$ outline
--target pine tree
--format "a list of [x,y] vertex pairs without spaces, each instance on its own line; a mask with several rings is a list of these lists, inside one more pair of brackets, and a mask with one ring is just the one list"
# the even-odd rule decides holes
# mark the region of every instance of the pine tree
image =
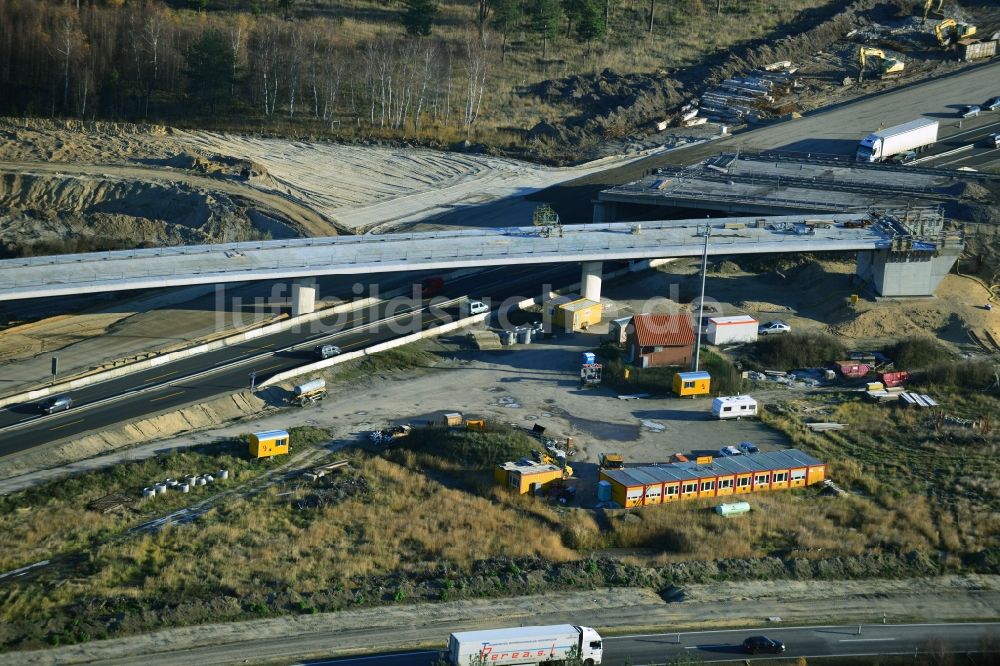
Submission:
[[431,33],[432,23],[438,11],[437,5],[431,0],[405,0],[404,3],[406,9],[402,17],[403,23],[408,34],[418,36],[429,36]]
[[559,0],[535,0],[531,10],[531,29],[542,38],[543,42],[542,58],[546,57],[548,40],[553,38],[558,34],[559,22],[563,13]]
[[188,55],[186,72],[189,84],[189,95],[196,108],[206,108],[210,113],[214,113],[219,105],[229,97],[232,82],[233,62],[232,52],[222,34],[215,30],[209,30],[202,35],[200,39],[193,44]]

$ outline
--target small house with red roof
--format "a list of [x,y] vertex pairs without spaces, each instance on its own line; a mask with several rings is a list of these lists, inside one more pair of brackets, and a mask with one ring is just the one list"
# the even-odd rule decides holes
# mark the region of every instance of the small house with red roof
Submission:
[[691,363],[695,341],[695,335],[689,316],[685,314],[638,314],[633,317],[626,329],[626,351],[629,362],[640,367],[687,366]]

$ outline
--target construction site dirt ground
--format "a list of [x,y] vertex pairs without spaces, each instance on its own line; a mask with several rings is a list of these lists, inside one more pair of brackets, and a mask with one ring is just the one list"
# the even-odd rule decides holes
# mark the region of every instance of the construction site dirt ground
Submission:
[[[613,448],[620,449],[629,460],[664,461],[681,449],[676,440],[678,431],[698,431],[701,452],[710,454],[725,446],[749,439],[764,448],[785,443],[783,438],[752,422],[710,422],[707,402],[671,399],[620,401],[610,389],[578,389],[580,354],[600,347],[610,319],[643,312],[685,310],[698,291],[697,263],[684,260],[604,284],[604,323],[587,333],[565,334],[537,344],[491,352],[471,351],[465,334],[427,343],[444,360],[416,377],[388,375],[371,379],[372,389],[340,395],[335,391],[323,404],[300,412],[287,412],[259,421],[186,435],[182,443],[204,443],[217,437],[291,425],[320,425],[330,428],[339,442],[354,442],[362,433],[390,422],[404,422],[437,411],[460,411],[530,427],[536,422],[561,435],[575,437],[585,481],[595,480],[598,453]],[[956,351],[968,354],[984,353],[968,336],[970,330],[981,336],[987,330],[1000,340],[1000,306],[988,311],[983,306],[990,300],[986,289],[972,278],[947,275],[937,298],[894,301],[863,299],[855,306],[850,305],[852,263],[816,261],[780,272],[745,273],[731,260],[718,264],[707,280],[706,293],[724,314],[748,313],[763,321],[780,317],[794,329],[828,332],[841,338],[850,350],[883,345],[906,335],[933,335]],[[124,430],[100,446],[87,447],[84,452],[51,456],[37,452],[4,460],[8,477],[144,441],[146,430]],[[179,431],[159,421],[155,430],[166,433]],[[189,420],[178,418],[180,431],[191,430]],[[168,448],[177,444],[167,441],[155,448]],[[442,374],[450,375],[447,384],[440,382]],[[102,439],[97,435],[85,438],[86,442]],[[226,411],[228,419],[240,415]]]

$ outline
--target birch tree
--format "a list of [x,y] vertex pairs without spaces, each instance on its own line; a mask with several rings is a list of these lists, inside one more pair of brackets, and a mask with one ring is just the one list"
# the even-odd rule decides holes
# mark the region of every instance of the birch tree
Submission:
[[59,60],[62,73],[62,108],[64,112],[69,112],[69,97],[71,74],[72,68],[81,57],[86,44],[85,37],[79,28],[77,15],[67,12],[62,12],[57,21],[53,45],[54,52]]
[[481,40],[466,39],[467,56],[466,69],[467,78],[466,85],[466,98],[464,112],[464,121],[467,131],[471,131],[472,126],[478,118],[488,75],[488,66],[493,56],[488,37]]

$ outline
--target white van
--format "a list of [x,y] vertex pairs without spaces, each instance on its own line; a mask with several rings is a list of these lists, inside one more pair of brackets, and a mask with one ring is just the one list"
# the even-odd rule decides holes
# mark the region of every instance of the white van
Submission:
[[726,396],[718,397],[713,400],[711,411],[714,416],[720,419],[730,419],[734,418],[739,419],[745,417],[753,417],[757,416],[758,410],[758,402],[750,396],[744,395],[738,396]]
[[489,305],[481,301],[475,300],[471,300],[462,303],[461,309],[463,316],[472,316],[480,314],[488,313],[490,309]]

